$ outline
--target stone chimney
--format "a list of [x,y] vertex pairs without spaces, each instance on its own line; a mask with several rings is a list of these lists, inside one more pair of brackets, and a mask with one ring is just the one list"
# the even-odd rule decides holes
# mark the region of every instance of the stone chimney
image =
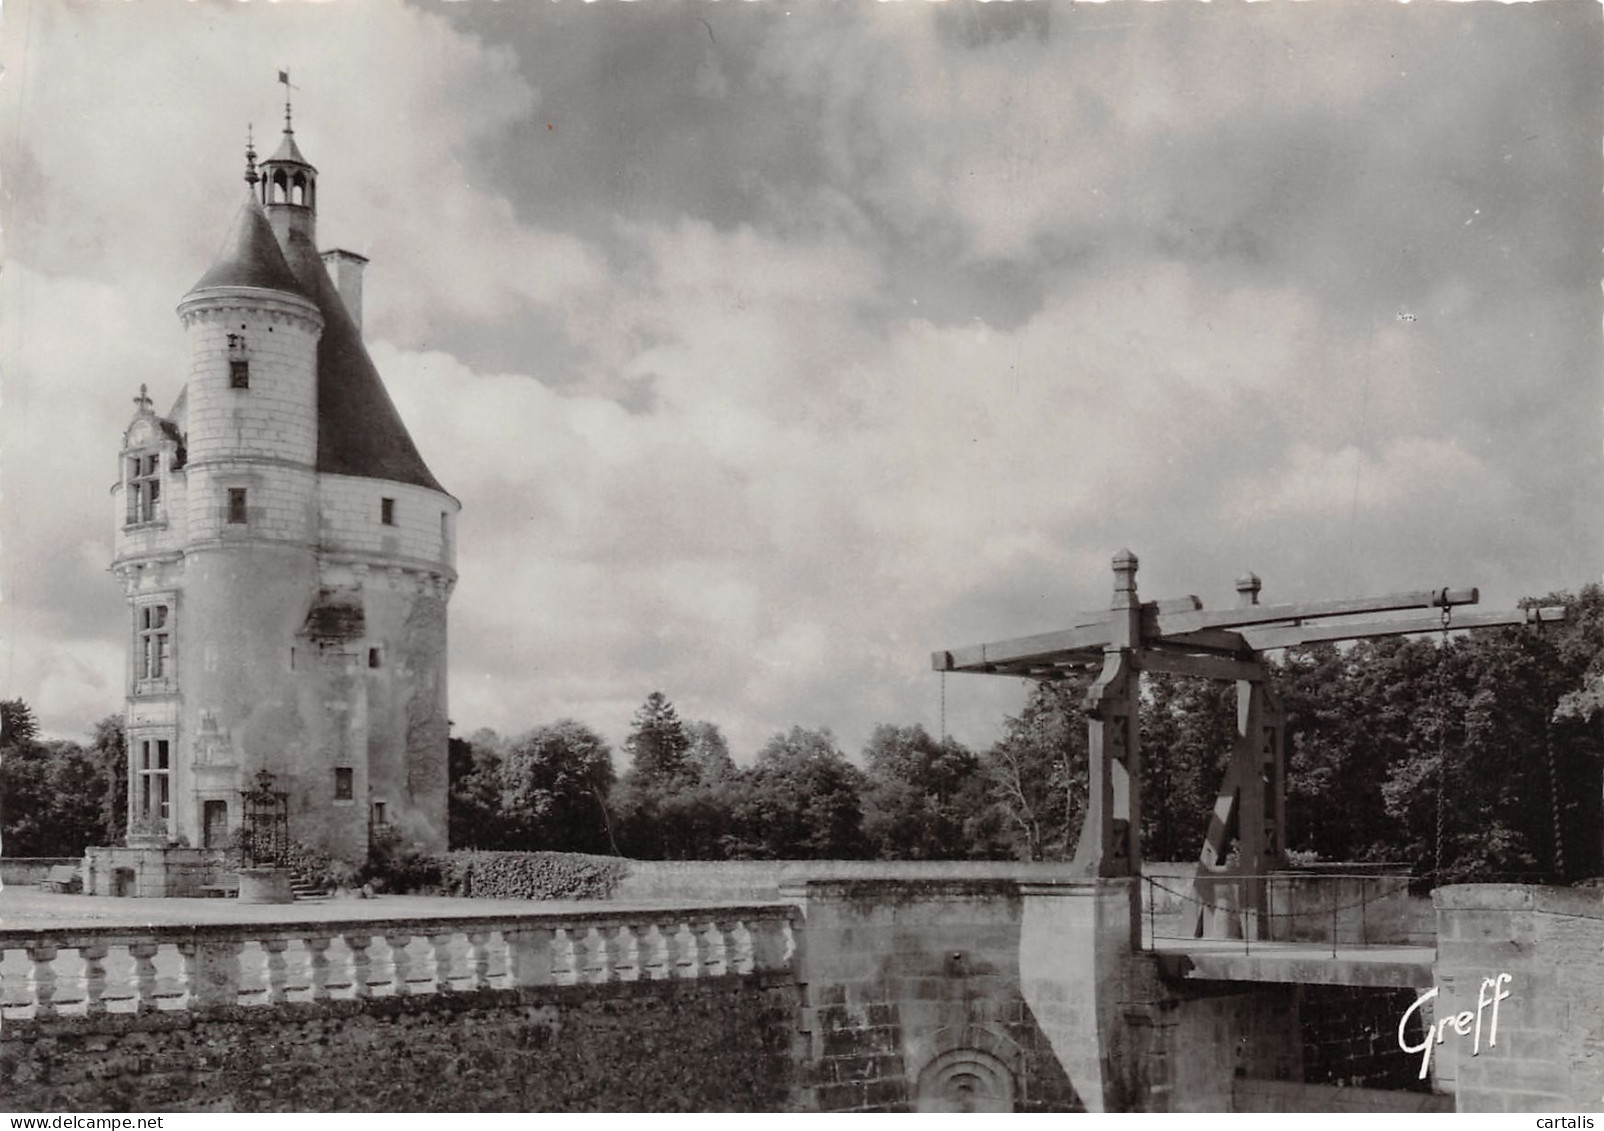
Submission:
[[368,262],[366,257],[344,249],[333,249],[321,253],[321,257],[358,331],[362,329],[362,287],[363,271]]

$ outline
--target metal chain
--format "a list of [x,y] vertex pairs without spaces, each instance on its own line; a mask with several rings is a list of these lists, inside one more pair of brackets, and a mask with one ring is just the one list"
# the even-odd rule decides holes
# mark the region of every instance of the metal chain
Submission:
[[1442,637],[1438,660],[1439,665],[1438,716],[1439,746],[1436,773],[1436,811],[1434,881],[1438,884],[1442,883],[1443,860],[1443,847],[1445,836],[1445,813],[1444,804],[1447,750],[1446,743],[1448,708],[1449,677],[1446,659],[1451,621],[1451,607],[1445,604],[1441,614]]
[[[1551,698],[1548,678],[1539,658],[1540,702],[1544,713],[1542,722],[1545,758],[1550,792],[1555,874],[1562,882],[1566,874],[1563,835],[1561,820],[1562,810],[1558,785],[1557,763],[1552,734],[1552,716],[1555,708]],[[1540,633],[1542,623],[1539,618],[1538,623]]]

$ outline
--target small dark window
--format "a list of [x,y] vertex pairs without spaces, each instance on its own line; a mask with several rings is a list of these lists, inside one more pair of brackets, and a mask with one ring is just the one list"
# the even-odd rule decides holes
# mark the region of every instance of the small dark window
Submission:
[[232,524],[247,524],[247,490],[243,488],[228,488],[228,502],[227,523]]
[[334,769],[335,779],[335,800],[352,800],[354,795],[354,784],[353,769],[342,767]]
[[371,823],[376,826],[383,826],[387,824],[386,803],[382,801],[376,801],[372,803],[372,818]]
[[368,666],[372,669],[376,669],[381,667],[381,656],[379,648],[373,647],[368,649]]
[[231,360],[229,364],[231,389],[249,389],[249,362],[245,360]]
[[392,498],[381,498],[381,522],[385,525],[395,525],[395,500]]

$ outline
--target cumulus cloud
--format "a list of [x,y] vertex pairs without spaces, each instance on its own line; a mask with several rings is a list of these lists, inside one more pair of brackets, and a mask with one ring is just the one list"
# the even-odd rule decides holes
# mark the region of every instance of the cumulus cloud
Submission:
[[[299,140],[319,169],[322,242],[370,254],[367,323],[376,361],[431,468],[464,504],[452,631],[452,715],[462,733],[578,716],[621,740],[635,706],[654,688],[725,729],[741,757],[790,724],[829,725],[854,749],[877,721],[941,723],[943,687],[927,667],[930,650],[1049,628],[1108,599],[1108,557],[1126,544],[1143,556],[1142,592],[1227,600],[1236,573],[1257,569],[1272,600],[1438,584],[1477,584],[1496,603],[1593,578],[1598,559],[1590,482],[1599,470],[1597,270],[1570,231],[1597,228],[1599,60],[1580,47],[1598,14],[1558,5],[1377,8],[972,5],[827,9],[650,9],[355,6],[81,7],[29,3],[30,53],[8,63],[6,158],[38,206],[8,205],[6,432],[7,681],[66,733],[118,705],[123,612],[100,561],[111,543],[104,489],[133,388],[147,380],[164,404],[177,390],[184,348],[171,307],[204,268],[233,206],[242,115],[255,114],[262,149],[275,143],[274,69],[293,59]],[[986,742],[1022,693],[1011,681],[949,680],[945,721],[962,739]]]

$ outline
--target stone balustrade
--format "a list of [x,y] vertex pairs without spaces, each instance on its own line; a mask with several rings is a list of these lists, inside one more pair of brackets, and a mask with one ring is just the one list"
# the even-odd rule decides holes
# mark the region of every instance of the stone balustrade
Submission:
[[784,904],[753,904],[663,911],[607,910],[491,917],[390,919],[295,923],[0,931],[0,1018],[20,1018],[179,1010],[545,986],[709,978],[789,971],[796,948],[796,907]]

